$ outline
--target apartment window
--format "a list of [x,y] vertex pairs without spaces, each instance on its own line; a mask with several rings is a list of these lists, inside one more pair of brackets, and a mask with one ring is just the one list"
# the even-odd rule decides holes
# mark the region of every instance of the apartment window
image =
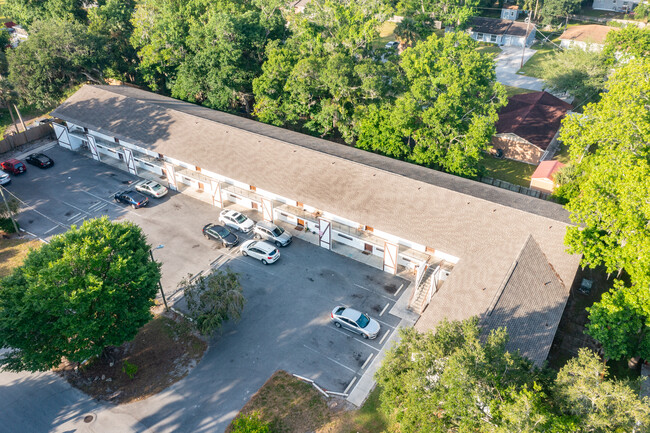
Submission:
[[495,42],[496,44],[497,40],[497,35],[490,35],[490,42]]
[[119,139],[115,137],[114,139],[115,143],[118,143],[119,145]]
[[482,33],[477,33],[476,35],[476,39],[479,40],[483,40],[484,36]]
[[85,127],[83,129],[85,133],[88,133],[88,129],[89,128]]

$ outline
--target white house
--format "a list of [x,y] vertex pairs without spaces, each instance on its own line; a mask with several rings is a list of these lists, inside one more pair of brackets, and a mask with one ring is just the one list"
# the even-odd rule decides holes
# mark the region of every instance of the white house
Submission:
[[520,11],[517,5],[504,5],[504,6],[501,11],[501,19],[508,20],[515,20],[519,17],[519,13]]
[[608,33],[617,30],[617,28],[601,25],[580,25],[567,28],[560,37],[560,46],[565,49],[578,48],[587,51],[595,52],[600,51],[604,48],[606,38]]
[[640,2],[640,0],[594,0],[593,3],[592,8],[596,10],[604,10],[620,12],[628,13],[632,11]]
[[[332,251],[342,244],[376,256],[385,272],[396,273],[398,269],[412,269],[416,282],[409,289],[415,299],[422,293],[429,303],[416,324],[419,330],[432,329],[441,319],[459,320],[478,315],[486,328],[507,324],[511,333],[510,346],[539,364],[546,360],[581,258],[567,253],[563,241],[569,220],[567,211],[560,205],[295,132],[130,87],[85,85],[51,113],[62,122],[53,124],[59,145],[68,149],[85,152],[98,161],[110,160],[134,174],[145,171],[166,179],[167,186],[180,192],[199,191],[218,209],[232,202],[258,211],[260,219],[289,223],[316,232],[317,244]],[[442,286],[421,284],[426,273],[437,272],[442,260],[453,268]]]
[[510,20],[479,17],[475,17],[471,19],[468,31],[472,38],[478,41],[492,43],[502,46],[516,46],[523,47],[525,43],[527,46],[531,46],[535,39],[535,24],[530,24]]

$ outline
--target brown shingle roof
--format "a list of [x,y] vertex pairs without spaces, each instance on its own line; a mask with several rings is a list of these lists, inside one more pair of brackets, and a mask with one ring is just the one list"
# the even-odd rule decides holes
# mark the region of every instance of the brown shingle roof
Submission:
[[443,316],[453,320],[484,313],[508,270],[527,238],[532,234],[564,283],[571,285],[580,257],[567,255],[563,242],[564,232],[569,222],[567,212],[559,205],[346,146],[125,86],[93,86],[85,85],[52,113],[56,117],[120,139],[225,176],[292,199],[407,240],[431,247],[461,259],[417,325],[421,329],[432,328]]
[[562,284],[535,239],[531,235],[527,240],[502,291],[496,294],[494,307],[489,310],[482,320],[482,326],[487,331],[501,327],[506,327],[510,338],[505,349],[512,351],[517,350],[540,366],[548,355],[569,294],[569,288]]
[[561,120],[567,112],[573,108],[571,104],[567,103],[544,91],[515,95],[508,98],[508,104],[500,110],[499,119],[496,125],[497,133],[513,133],[545,151],[560,127]]
[[615,30],[615,28],[601,25],[580,25],[570,27],[563,32],[559,39],[562,40],[572,40],[585,42],[589,43],[604,44],[607,35],[610,31]]
[[509,20],[501,19],[478,17],[473,17],[470,22],[469,30],[474,32],[498,35],[527,36],[530,32],[534,31],[535,26],[531,24],[528,29],[528,33],[526,30],[527,24],[525,23]]

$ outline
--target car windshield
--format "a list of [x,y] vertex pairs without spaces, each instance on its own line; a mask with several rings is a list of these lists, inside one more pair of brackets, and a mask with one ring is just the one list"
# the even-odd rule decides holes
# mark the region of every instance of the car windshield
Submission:
[[246,221],[247,219],[247,217],[242,214],[240,214],[234,218],[240,224]]
[[219,236],[224,237],[228,236],[230,233],[230,231],[224,227],[222,226],[217,226],[213,227],[213,229]]
[[366,315],[368,314],[361,314],[361,315],[357,321],[358,322],[356,322],[359,327],[364,328],[367,326],[370,321],[370,318]]
[[275,237],[282,235],[284,233],[284,229],[280,228],[281,227],[276,227],[272,232]]

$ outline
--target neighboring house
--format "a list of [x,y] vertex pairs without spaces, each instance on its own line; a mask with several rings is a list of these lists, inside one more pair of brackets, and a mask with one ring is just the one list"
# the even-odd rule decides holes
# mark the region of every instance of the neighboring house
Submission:
[[501,11],[501,19],[508,20],[515,20],[518,18],[519,14],[519,9],[517,5],[505,5]]
[[580,25],[567,28],[560,37],[560,46],[565,49],[574,48],[579,48],[586,51],[601,51],[604,47],[607,34],[611,31],[617,30],[616,28],[602,25]]
[[554,176],[556,172],[566,165],[558,161],[554,160],[541,161],[531,178],[530,188],[536,190],[547,193],[553,193],[555,186]]
[[13,48],[17,48],[18,44],[28,39],[28,35],[27,31],[20,26],[18,25],[13,25],[15,26],[11,27],[14,31],[11,35],[10,43],[12,47]]
[[509,20],[479,17],[475,17],[470,20],[468,31],[472,38],[481,42],[487,42],[496,44],[500,46],[516,46],[523,47],[525,42],[526,46],[532,46],[535,39],[535,24],[530,24]]
[[496,125],[497,133],[492,139],[493,149],[502,149],[503,157],[537,165],[556,138],[560,128],[561,120],[573,106],[544,91],[523,94],[515,95],[508,98],[508,104],[500,110],[499,119]]
[[306,6],[310,1],[311,0],[298,0],[293,2],[290,5],[292,9],[293,9],[295,13],[303,13]]
[[[68,149],[84,152],[96,160],[107,161],[132,173],[145,172],[166,180],[167,186],[222,208],[232,203],[259,211],[257,219],[284,222],[316,233],[313,243],[330,250],[347,254],[350,247],[367,253],[372,265],[392,274],[411,270],[413,281],[404,287],[404,299],[414,299],[418,293],[430,301],[415,326],[420,330],[433,329],[441,319],[460,320],[477,315],[486,328],[508,324],[523,326],[509,329],[513,336],[508,343],[539,365],[546,359],[579,265],[580,256],[567,254],[564,244],[565,229],[571,225],[567,212],[561,205],[303,134],[126,86],[84,86],[51,113],[66,123],[53,123],[59,145]],[[521,317],[526,322],[510,322]]]
[[640,2],[640,0],[594,0],[593,2],[592,9],[597,10],[604,10],[620,12],[628,13],[632,11]]

